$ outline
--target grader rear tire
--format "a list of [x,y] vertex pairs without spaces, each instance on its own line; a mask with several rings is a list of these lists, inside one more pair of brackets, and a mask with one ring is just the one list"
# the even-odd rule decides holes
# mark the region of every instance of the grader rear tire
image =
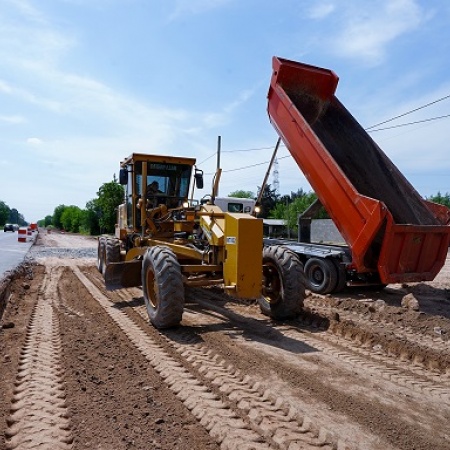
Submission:
[[184,306],[184,285],[183,285],[180,265],[173,251],[167,247],[161,246],[149,247],[144,257],[142,267],[142,284],[143,294],[149,318],[152,324],[159,329],[177,326],[181,322]]
[[115,238],[111,238],[106,240],[105,256],[105,261],[106,265],[107,265],[112,262],[120,262],[120,243],[119,239]]
[[285,247],[279,246],[270,246],[263,249],[263,295],[258,300],[262,313],[276,320],[283,320],[295,318],[301,311],[305,296],[305,283],[303,269],[303,265],[295,253]]
[[97,268],[99,272],[103,274],[105,269],[106,249],[106,238],[102,237],[101,236],[98,240],[97,261]]

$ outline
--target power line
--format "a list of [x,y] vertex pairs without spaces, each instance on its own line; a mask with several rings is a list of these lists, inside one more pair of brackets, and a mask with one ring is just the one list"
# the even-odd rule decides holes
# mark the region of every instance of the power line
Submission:
[[213,157],[218,153],[216,152],[215,152],[212,154],[200,163],[196,164],[199,166],[201,165]]
[[374,132],[386,130],[391,129],[398,128],[411,125],[438,120],[450,117],[450,113],[449,115],[438,116],[430,118],[417,121],[400,124],[387,127],[386,127],[375,129],[370,130],[369,132]]
[[[265,147],[253,148],[244,149],[226,150],[222,150],[221,153],[230,153],[243,152],[258,151],[265,150],[269,150],[273,149],[273,145],[269,147]],[[215,152],[200,163],[198,163],[198,167],[199,166],[216,155],[218,153],[216,152]],[[283,145],[284,147],[284,144],[280,144]]]
[[395,116],[391,118],[366,128],[366,130],[370,130],[371,129],[379,126],[410,114],[420,110],[437,103],[446,99],[450,98],[450,94],[436,100],[419,107],[408,111],[399,115]]
[[[409,122],[388,127],[373,129],[376,127],[413,113],[447,99],[450,98],[450,94],[449,94],[426,104],[386,120],[365,128],[365,131],[370,133],[413,125],[442,119],[450,117],[450,115],[437,116],[417,121]],[[268,147],[264,147],[243,149],[227,150],[222,150],[222,153],[226,153],[247,152],[254,151],[269,150],[273,148],[272,146]],[[223,170],[223,172],[229,172],[247,169],[269,163],[269,160],[264,162],[229,170]],[[215,152],[197,165],[199,166],[206,162],[217,154],[217,152]],[[277,159],[284,159],[289,157],[292,155],[288,155]],[[212,173],[208,173],[207,175],[212,175]],[[285,144],[280,144],[285,147]]]
[[223,151],[223,153],[227,153],[244,152],[253,151],[268,150],[273,149],[273,146],[269,147],[264,147],[248,149],[240,149]]
[[[242,170],[251,168],[262,165],[268,164],[271,161],[264,161],[264,162],[252,164],[253,165],[244,166],[239,168],[224,170],[222,170],[222,173],[228,172],[232,172]],[[278,158],[279,160],[291,157],[291,155],[289,155],[282,157]],[[204,175],[212,175],[215,173],[207,173]]]

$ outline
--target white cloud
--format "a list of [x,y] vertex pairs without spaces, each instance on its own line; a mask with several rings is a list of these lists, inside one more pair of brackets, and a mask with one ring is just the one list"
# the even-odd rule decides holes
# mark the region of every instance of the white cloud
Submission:
[[203,116],[202,123],[208,128],[212,128],[224,125],[230,122],[232,116],[235,111],[250,98],[251,98],[254,93],[256,88],[252,89],[245,90],[238,95],[237,99],[225,105],[220,112],[207,113]]
[[37,146],[43,144],[43,140],[39,139],[41,138],[33,137],[29,137],[31,138],[27,138],[26,143],[33,146]]
[[417,28],[427,18],[423,16],[423,12],[415,0],[386,0],[381,2],[364,3],[363,11],[359,2],[357,8],[351,7],[346,12],[340,35],[333,37],[333,47],[336,54],[347,57],[362,58],[370,64],[380,64],[384,58],[388,45],[398,37]]
[[44,16],[27,0],[4,0],[4,2],[9,3],[13,7],[17,9],[20,14],[28,19],[36,22],[45,23]]
[[27,120],[23,117],[18,115],[9,115],[11,116],[0,115],[0,121],[3,122],[11,124],[19,124],[27,122],[25,121]]
[[6,82],[2,80],[0,80],[0,92],[7,93],[5,94],[10,94],[12,91],[12,89],[10,85]]
[[312,6],[309,10],[309,17],[313,19],[322,19],[328,16],[335,11],[336,7],[333,3],[325,3],[321,2]]

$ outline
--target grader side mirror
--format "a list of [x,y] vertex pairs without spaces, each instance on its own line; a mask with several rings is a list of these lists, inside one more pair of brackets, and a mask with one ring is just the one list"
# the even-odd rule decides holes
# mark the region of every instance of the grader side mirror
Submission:
[[199,169],[195,168],[194,178],[196,186],[199,189],[203,189],[204,185],[203,178],[203,171]]
[[127,169],[120,169],[119,176],[119,183],[122,185],[127,185],[128,179],[128,173]]

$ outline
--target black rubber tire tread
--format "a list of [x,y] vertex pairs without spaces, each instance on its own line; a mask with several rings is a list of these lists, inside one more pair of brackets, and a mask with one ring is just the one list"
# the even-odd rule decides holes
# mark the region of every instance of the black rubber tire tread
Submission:
[[342,264],[340,264],[339,260],[333,258],[332,260],[337,270],[337,282],[336,287],[335,287],[333,292],[341,292],[347,285],[346,273],[345,269]]
[[116,238],[110,238],[106,240],[106,242],[105,261],[106,265],[112,262],[120,262],[121,258],[120,257],[120,240]]
[[98,240],[97,259],[97,268],[102,275],[104,272],[105,262],[106,254],[105,256],[106,248],[106,238],[102,237],[101,236]]
[[[149,248],[144,256],[142,267],[142,284],[143,294],[149,318],[152,324],[159,329],[177,326],[181,322],[184,306],[184,286],[182,280],[181,268],[176,256],[170,248],[162,246],[154,246]],[[153,279],[153,286],[147,286],[149,274]],[[152,305],[152,299],[150,298],[149,291],[153,292],[155,297],[154,301],[156,305]]]
[[[325,258],[309,258],[305,264],[305,269],[306,285],[308,289],[315,293],[322,294],[327,294],[333,292],[337,285],[338,281],[338,272],[337,268],[331,259]],[[323,277],[322,281],[319,283],[314,278],[314,270],[321,270]]]
[[[258,300],[259,305],[262,313],[276,320],[281,320],[292,319],[299,315],[302,309],[305,296],[305,281],[303,268],[303,264],[294,252],[282,246],[276,245],[263,248],[263,294]],[[274,281],[278,284],[278,292],[273,293],[273,298],[269,295],[264,295],[264,290],[269,287],[267,284],[268,280],[265,274],[268,266],[276,272]]]

